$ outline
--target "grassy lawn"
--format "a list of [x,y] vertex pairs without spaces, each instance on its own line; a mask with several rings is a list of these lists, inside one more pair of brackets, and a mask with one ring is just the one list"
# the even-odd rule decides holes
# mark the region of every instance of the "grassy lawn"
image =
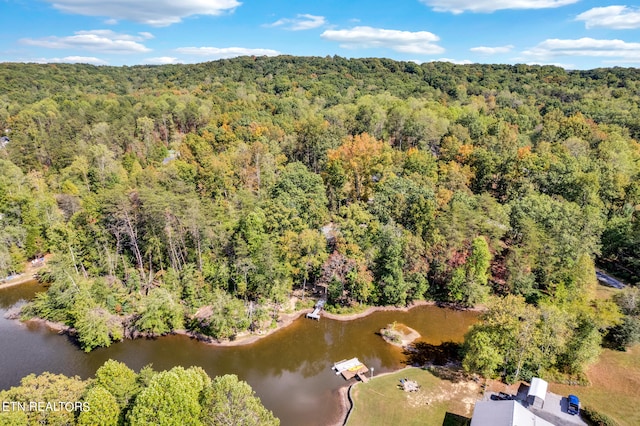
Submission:
[[[433,372],[417,368],[409,368],[388,375],[377,377],[367,383],[357,383],[352,390],[354,408],[348,423],[349,426],[368,425],[431,425],[435,426],[450,425],[465,425],[464,419],[459,416],[470,418],[475,403],[481,396],[480,384],[462,378],[459,374],[450,370],[440,369]],[[405,392],[398,387],[402,378],[416,381],[422,387],[416,392]]]
[[595,298],[598,299],[610,299],[616,294],[621,292],[622,290],[610,287],[600,284],[599,283],[596,287],[595,294]]
[[623,426],[640,425],[640,345],[636,345],[626,352],[604,350],[598,362],[589,368],[587,375],[591,383],[591,386],[573,386],[550,384],[550,391],[563,395],[572,393],[580,397],[581,403],[609,416]]

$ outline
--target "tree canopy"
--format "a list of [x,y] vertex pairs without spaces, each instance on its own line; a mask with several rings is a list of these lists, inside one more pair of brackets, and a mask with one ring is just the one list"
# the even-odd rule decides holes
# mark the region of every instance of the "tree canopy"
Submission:
[[168,371],[156,372],[147,365],[138,374],[119,361],[109,360],[96,372],[95,379],[82,380],[77,377],[71,378],[46,372],[38,376],[32,375],[23,378],[20,385],[0,392],[1,401],[27,404],[32,401],[42,404],[40,409],[22,409],[17,407],[0,411],[0,423],[9,425],[34,424],[108,426],[125,425],[189,425],[279,425],[279,420],[264,406],[248,384],[232,375],[219,376],[212,380],[200,367],[175,367]]
[[[525,337],[540,327],[540,316],[574,318],[563,341],[542,344],[539,355],[554,353],[556,367],[572,372],[591,359],[601,335],[617,322],[597,319],[604,308],[590,301],[596,264],[635,284],[640,280],[640,153],[639,70],[618,68],[570,72],[553,66],[418,64],[380,59],[310,58],[282,56],[274,58],[246,57],[192,65],[117,67],[57,64],[0,64],[0,133],[9,139],[0,152],[0,277],[20,272],[25,262],[48,252],[54,256],[41,278],[50,282],[49,290],[24,309],[24,314],[62,322],[72,327],[85,351],[128,337],[164,334],[183,327],[221,340],[269,326],[292,296],[328,297],[328,309],[351,309],[373,304],[404,305],[423,298],[470,306],[487,302],[493,296],[521,296],[526,302],[522,316],[532,315],[532,329],[518,332],[524,346],[538,347],[537,337]],[[468,366],[492,373],[502,368],[516,375],[547,366],[506,346],[486,352],[468,347],[479,358]],[[490,327],[478,331],[470,342],[498,342]],[[635,322],[627,316],[623,332],[634,336]]]

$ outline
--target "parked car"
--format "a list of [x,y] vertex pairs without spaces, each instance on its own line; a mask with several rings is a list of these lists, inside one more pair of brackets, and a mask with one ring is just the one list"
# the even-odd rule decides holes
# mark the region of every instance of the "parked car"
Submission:
[[500,400],[511,400],[515,399],[515,396],[503,392],[499,392],[496,396],[497,399]]
[[569,395],[568,398],[568,410],[567,408],[568,413],[573,415],[577,415],[579,414],[580,406],[579,398],[577,396],[573,395]]

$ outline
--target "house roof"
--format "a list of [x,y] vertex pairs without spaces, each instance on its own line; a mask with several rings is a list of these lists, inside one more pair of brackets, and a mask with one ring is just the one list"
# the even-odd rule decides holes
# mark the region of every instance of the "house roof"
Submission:
[[507,401],[480,401],[476,403],[471,421],[471,426],[554,426],[545,420],[540,418],[528,410],[516,401],[511,400]]
[[534,377],[531,381],[531,385],[528,392],[528,396],[532,396],[540,398],[544,401],[547,392],[548,384],[547,382],[539,378]]

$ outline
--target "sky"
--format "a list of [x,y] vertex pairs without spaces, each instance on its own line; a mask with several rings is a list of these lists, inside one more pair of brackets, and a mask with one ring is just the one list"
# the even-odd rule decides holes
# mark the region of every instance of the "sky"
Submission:
[[640,7],[630,1],[552,0],[275,0],[0,0],[0,62],[85,63],[114,66],[148,64],[195,63],[244,55],[273,56],[282,54],[304,56],[381,57],[415,62],[446,61],[454,63],[549,64],[571,69],[588,69],[613,66],[640,67]]

